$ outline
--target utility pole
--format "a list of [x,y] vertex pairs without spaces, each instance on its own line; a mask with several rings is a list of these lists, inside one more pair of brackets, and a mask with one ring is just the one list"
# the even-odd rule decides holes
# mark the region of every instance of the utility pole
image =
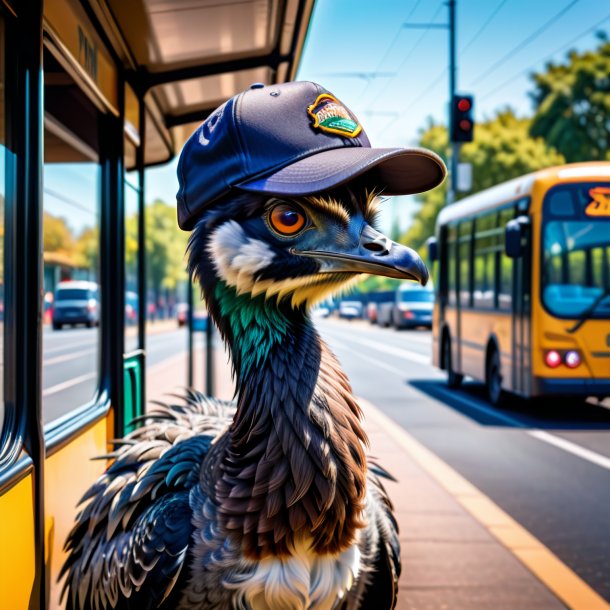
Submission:
[[457,71],[456,62],[456,25],[455,20],[456,0],[448,0],[449,18],[449,105],[448,109],[449,119],[449,127],[448,132],[451,144],[450,179],[447,197],[447,203],[450,204],[454,202],[456,197],[457,183],[458,160],[460,148],[460,144],[452,140],[451,135],[454,131],[452,106],[456,91],[456,75]]
[[455,201],[457,188],[457,173],[460,147],[460,143],[453,141],[452,135],[454,132],[452,105],[456,92],[457,70],[456,59],[456,21],[455,17],[457,0],[447,0],[448,12],[448,23],[443,24],[431,23],[403,23],[403,28],[410,29],[447,29],[449,33],[449,83],[448,120],[448,138],[451,145],[451,151],[449,185],[447,197],[447,203],[452,203]]

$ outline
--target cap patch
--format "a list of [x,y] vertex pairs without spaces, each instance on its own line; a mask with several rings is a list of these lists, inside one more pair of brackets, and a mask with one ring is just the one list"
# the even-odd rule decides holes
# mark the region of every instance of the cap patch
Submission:
[[315,102],[307,108],[307,112],[314,120],[313,127],[325,132],[336,134],[352,138],[357,136],[361,132],[362,127],[346,108],[332,95],[325,93],[318,96]]

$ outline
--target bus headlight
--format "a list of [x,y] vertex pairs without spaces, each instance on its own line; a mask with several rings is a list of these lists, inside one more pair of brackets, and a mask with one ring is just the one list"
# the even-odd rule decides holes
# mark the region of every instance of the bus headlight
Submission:
[[557,368],[561,364],[562,360],[561,356],[559,352],[555,350],[550,350],[545,353],[545,357],[544,357],[546,365],[550,368]]
[[578,351],[570,350],[565,353],[564,358],[564,362],[567,367],[573,369],[578,367],[581,363],[581,357]]

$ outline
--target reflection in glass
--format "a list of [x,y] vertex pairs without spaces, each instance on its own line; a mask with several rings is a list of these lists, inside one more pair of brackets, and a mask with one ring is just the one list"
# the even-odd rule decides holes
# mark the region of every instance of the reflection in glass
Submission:
[[138,172],[130,172],[126,175],[125,186],[125,352],[129,353],[139,347],[138,332],[138,323],[141,312],[140,297],[138,293],[138,268],[139,234],[138,226],[139,220],[138,208],[139,198],[139,189],[133,186],[135,178],[129,175]]
[[50,53],[45,52],[45,90],[43,200],[44,320],[43,335],[43,411],[45,424],[66,415],[72,410],[88,403],[93,399],[98,386],[99,368],[99,345],[100,297],[99,290],[100,248],[100,215],[101,169],[98,158],[98,113],[86,97]]

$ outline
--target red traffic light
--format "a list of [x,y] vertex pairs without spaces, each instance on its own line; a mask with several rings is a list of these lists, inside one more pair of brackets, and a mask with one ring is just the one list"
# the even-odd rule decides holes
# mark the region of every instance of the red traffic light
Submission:
[[473,119],[473,96],[469,94],[462,94],[453,96],[450,107],[451,113],[450,117],[451,137],[451,142],[469,142],[473,141],[474,120]]
[[462,98],[457,102],[457,106],[460,111],[463,112],[470,110],[472,105],[470,100],[467,98]]

